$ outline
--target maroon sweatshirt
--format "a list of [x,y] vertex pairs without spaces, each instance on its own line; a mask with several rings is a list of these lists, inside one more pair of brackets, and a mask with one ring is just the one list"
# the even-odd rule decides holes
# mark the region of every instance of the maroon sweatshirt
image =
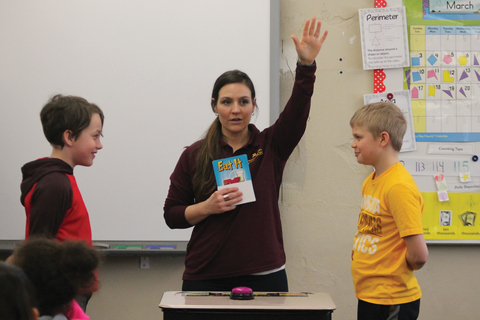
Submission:
[[[256,201],[238,206],[234,210],[220,214],[211,215],[194,227],[191,238],[188,244],[183,280],[205,280],[246,275],[274,269],[283,266],[286,260],[284,251],[281,222],[278,201],[283,172],[287,160],[305,132],[314,86],[316,66],[308,67],[297,66],[295,81],[291,97],[276,123],[261,132],[252,124],[248,125],[251,135],[249,142],[242,148],[233,153],[233,149],[222,140],[221,142],[224,158],[246,153],[249,161]],[[199,141],[184,150],[170,178],[171,183],[164,207],[164,217],[169,228],[187,228],[192,226],[185,220],[185,210],[187,206],[195,204],[196,196],[193,191],[192,180],[195,172]]]

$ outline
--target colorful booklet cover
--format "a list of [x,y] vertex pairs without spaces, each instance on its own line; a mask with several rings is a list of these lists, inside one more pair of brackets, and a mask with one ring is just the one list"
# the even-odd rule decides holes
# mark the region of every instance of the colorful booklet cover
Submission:
[[234,186],[239,188],[239,190],[243,193],[241,202],[237,203],[237,205],[243,204],[256,201],[255,193],[254,193],[247,156],[245,154],[237,156],[216,160],[212,162],[214,170],[218,190],[228,187]]

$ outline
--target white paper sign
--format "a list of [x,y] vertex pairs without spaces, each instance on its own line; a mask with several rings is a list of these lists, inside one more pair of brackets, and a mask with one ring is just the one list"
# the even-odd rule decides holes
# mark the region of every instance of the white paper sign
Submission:
[[404,136],[402,147],[400,152],[413,151],[417,149],[416,144],[414,128],[413,123],[413,115],[411,107],[409,92],[407,89],[403,91],[391,92],[387,93],[371,94],[364,95],[364,103],[367,104],[384,101],[394,103],[402,112],[407,122],[407,130]]
[[410,66],[408,43],[408,39],[405,6],[400,7],[375,8],[365,9],[359,9],[360,26],[361,32],[363,64],[364,70],[393,68],[406,67]]

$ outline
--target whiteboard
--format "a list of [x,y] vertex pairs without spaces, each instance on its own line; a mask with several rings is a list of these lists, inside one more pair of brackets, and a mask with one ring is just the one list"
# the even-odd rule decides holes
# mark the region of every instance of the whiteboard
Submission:
[[215,80],[224,70],[239,69],[247,73],[255,84],[260,112],[252,121],[261,130],[270,124],[271,84],[271,23],[279,19],[271,16],[271,2],[254,0],[210,0],[206,1],[184,0],[155,1],[145,0],[5,0],[0,2],[0,149],[2,153],[0,165],[0,240],[23,239],[25,230],[25,213],[20,201],[21,166],[29,161],[50,155],[51,147],[44,137],[39,117],[42,106],[55,94],[78,95],[98,105],[105,114],[103,149],[99,151],[92,167],[75,167],[74,173],[89,212],[94,240],[122,240],[126,241],[159,240],[177,241],[188,240],[191,230],[170,230],[163,220],[163,207],[170,182],[169,178],[183,149],[200,138],[214,119],[210,106],[211,91]]

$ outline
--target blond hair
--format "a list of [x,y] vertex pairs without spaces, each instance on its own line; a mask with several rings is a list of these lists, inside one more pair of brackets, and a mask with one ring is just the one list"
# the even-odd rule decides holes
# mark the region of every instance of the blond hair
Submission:
[[352,128],[356,125],[364,127],[375,137],[379,137],[383,131],[389,134],[392,146],[396,151],[400,151],[402,146],[403,140],[407,127],[407,122],[401,111],[394,103],[388,102],[378,102],[363,106],[355,112],[350,121],[350,125]]

